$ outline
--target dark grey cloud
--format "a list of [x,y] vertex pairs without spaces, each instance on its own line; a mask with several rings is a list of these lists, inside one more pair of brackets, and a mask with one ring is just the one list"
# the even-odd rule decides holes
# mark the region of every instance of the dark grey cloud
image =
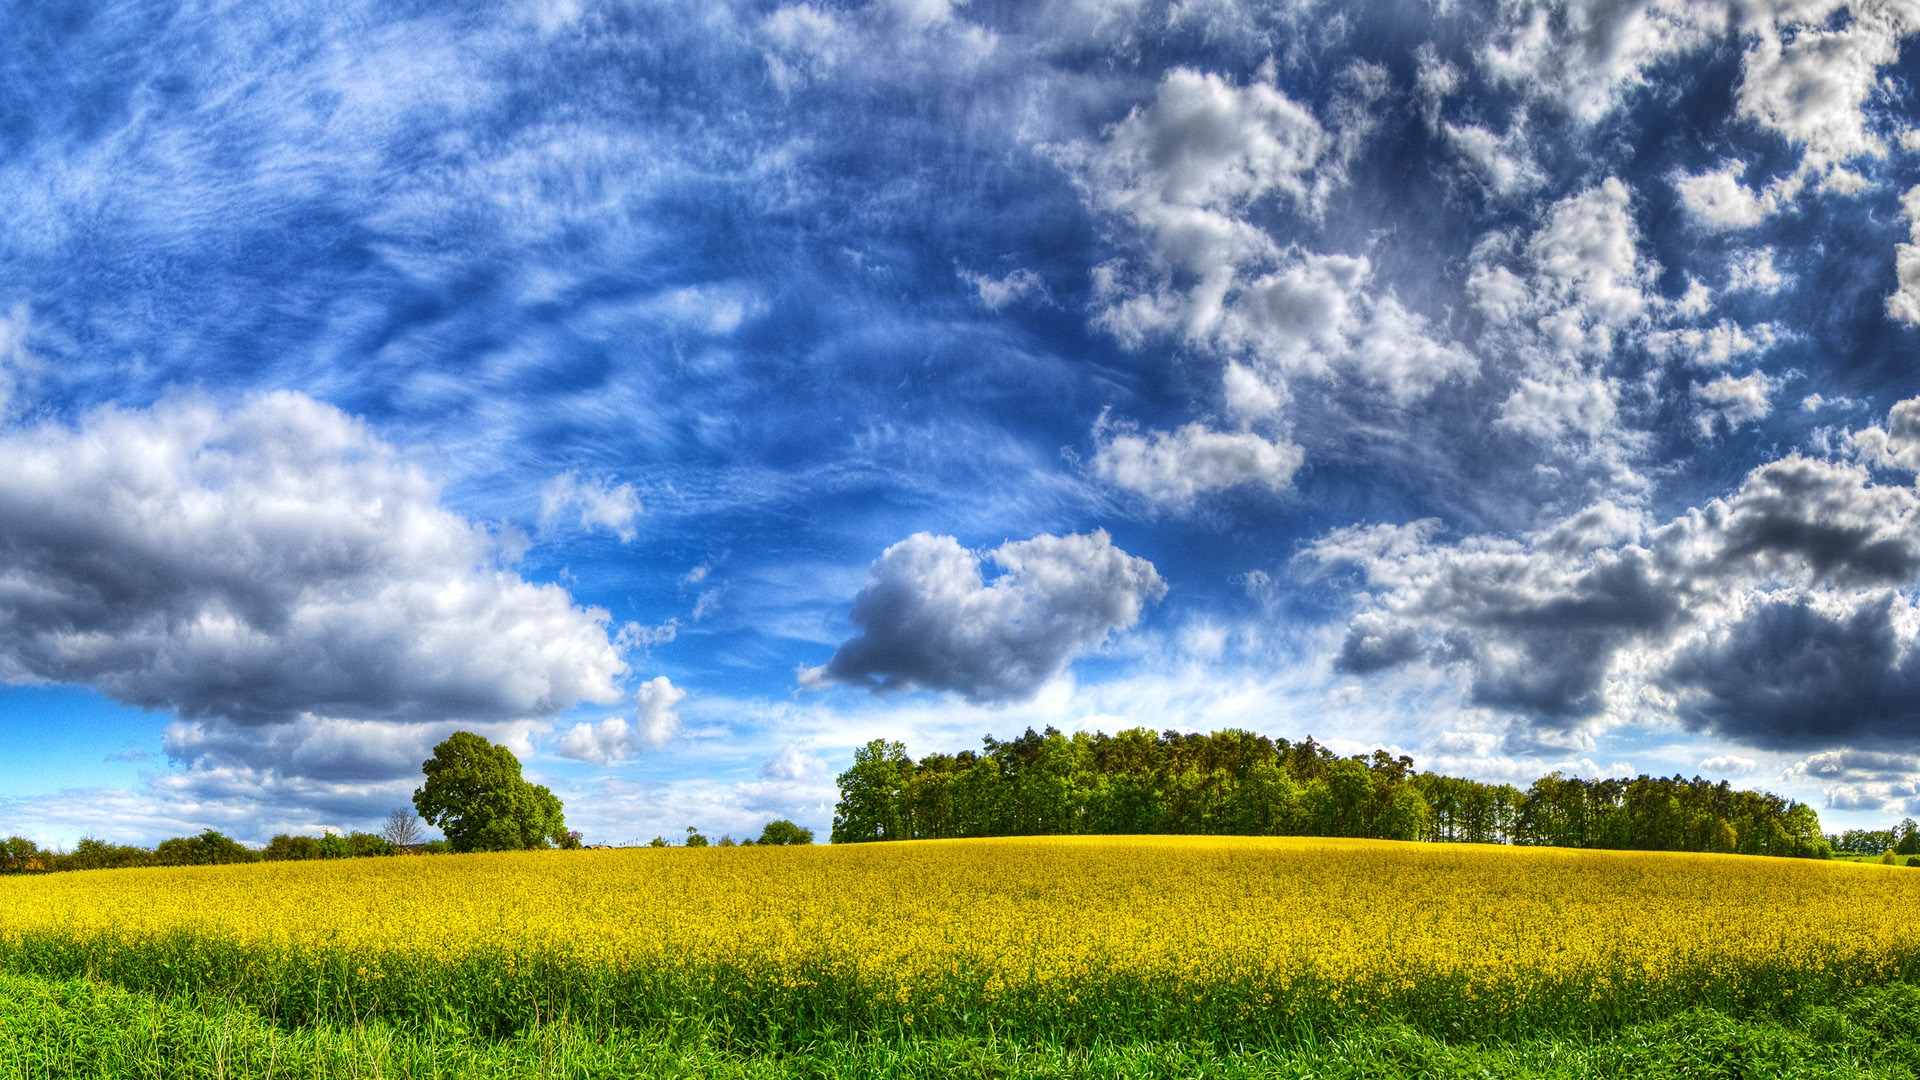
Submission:
[[0,636],[0,677],[11,683],[50,681],[89,685],[122,702],[219,724],[271,725],[318,717],[422,723],[458,719],[489,723],[554,714],[582,700],[615,701],[626,667],[608,638],[605,614],[576,606],[561,588],[531,584],[503,565],[498,544],[485,530],[438,506],[438,490],[423,474],[349,416],[302,395],[277,392],[229,409],[185,399],[138,411],[106,409],[88,415],[77,430],[53,424],[0,434]]
[[1912,488],[1874,484],[1865,468],[1805,458],[1796,454],[1753,470],[1734,497],[1685,515],[1655,538],[1665,560],[1677,570],[1683,568],[1712,582],[1761,576],[1844,587],[1868,587],[1904,584],[1920,576],[1920,531],[1914,524],[1920,501]]
[[1886,748],[1920,736],[1920,665],[1911,592],[1920,580],[1920,498],[1910,486],[1877,484],[1863,466],[1791,455],[1755,468],[1732,495],[1688,511],[1660,529],[1646,530],[1637,516],[1610,504],[1587,509],[1520,539],[1473,538],[1439,543],[1433,524],[1337,530],[1306,549],[1309,562],[1358,565],[1376,591],[1355,617],[1335,664],[1343,671],[1364,674],[1422,658],[1462,670],[1469,702],[1513,714],[1542,733],[1598,723],[1605,717],[1670,715],[1694,729],[1769,750],[1806,750],[1839,745]]
[[1690,726],[1763,749],[1806,750],[1839,745],[1879,748],[1911,746],[1920,735],[1920,656],[1899,624],[1915,614],[1909,605],[1894,594],[1884,594],[1843,612],[1826,611],[1804,598],[1763,602],[1736,620],[1679,649],[1659,679],[1677,697],[1677,714]]
[[1408,626],[1398,625],[1374,615],[1363,615],[1354,619],[1336,661],[1337,670],[1360,674],[1365,674],[1394,668],[1416,660],[1425,654],[1427,646],[1418,631]]
[[1525,546],[1517,542],[1408,547],[1404,533],[1351,529],[1325,539],[1309,553],[1323,562],[1356,562],[1380,583],[1398,583],[1379,607],[1356,616],[1337,663],[1342,669],[1361,674],[1425,656],[1437,663],[1460,665],[1468,671],[1469,698],[1476,704],[1526,714],[1542,722],[1564,722],[1596,714],[1605,707],[1605,681],[1620,648],[1672,623],[1680,611],[1679,600],[1660,580],[1647,550],[1635,546],[1569,554],[1565,546],[1572,528],[1560,528]]
[[802,685],[851,684],[879,692],[918,689],[949,690],[977,704],[1027,699],[1078,655],[1137,622],[1146,604],[1160,598],[1167,588],[1151,563],[1116,548],[1103,530],[1088,535],[1046,536],[1003,544],[983,557],[1001,571],[990,583],[982,577],[982,556],[962,548],[953,537],[919,533],[889,547],[873,565],[869,580],[855,599],[849,618],[862,632],[839,647],[827,664],[801,672]]

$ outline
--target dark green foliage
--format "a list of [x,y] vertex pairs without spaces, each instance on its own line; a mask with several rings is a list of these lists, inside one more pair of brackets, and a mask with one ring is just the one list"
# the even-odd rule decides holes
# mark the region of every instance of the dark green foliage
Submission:
[[1920,855],[1920,827],[1910,818],[1906,818],[1892,831],[1896,839],[1892,846],[1896,854],[1909,856]]
[[1876,855],[1892,848],[1894,841],[1891,830],[1876,830],[1850,829],[1841,834],[1827,837],[1835,853],[1863,855]]
[[522,777],[520,764],[511,751],[471,732],[459,731],[435,747],[433,755],[423,766],[426,783],[414,792],[413,803],[421,817],[444,832],[454,852],[542,849],[566,836],[562,805],[547,787],[532,784]]
[[704,848],[709,846],[709,841],[707,837],[697,831],[696,827],[688,826],[686,830],[687,835],[683,845],[690,848]]
[[152,864],[161,866],[214,865],[254,862],[261,858],[261,854],[245,847],[236,841],[213,829],[208,829],[196,837],[172,838],[161,842],[152,852]]
[[259,855],[269,861],[289,861],[386,856],[397,854],[397,848],[383,836],[361,832],[355,832],[345,836],[327,834],[319,837],[276,835]]
[[831,838],[834,843],[894,840],[914,838],[907,825],[908,812],[904,805],[903,792],[914,773],[902,743],[874,740],[856,750],[853,767],[838,777],[840,799],[836,806]]
[[[1207,735],[1143,730],[1065,735],[1051,727],[1007,741],[986,737],[982,751],[926,755],[915,763],[900,743],[876,740],[855,751],[854,766],[840,776],[833,842],[1028,835],[1153,834],[1297,835],[1829,857],[1832,849],[1812,808],[1766,793],[1733,790],[1728,783],[1646,776],[1589,781],[1552,773],[1527,790],[1414,771],[1412,759],[1386,752],[1341,757],[1309,738],[1297,743],[1230,729]],[[1904,833],[1920,846],[1920,830]]]
[[32,840],[18,836],[13,836],[0,843],[0,871],[14,873],[43,871],[49,869],[47,857],[48,853],[42,852]]
[[1769,793],[1735,790],[1726,781],[1641,776],[1631,779],[1582,780],[1555,773],[1536,781],[1518,800],[1503,828],[1508,842],[1547,846],[1709,852],[1817,858],[1830,858],[1834,845],[1822,835],[1814,808]]
[[301,861],[321,858],[320,843],[315,837],[278,834],[273,837],[262,852],[263,859],[270,861]]
[[901,744],[877,740],[856,751],[854,766],[839,778],[841,793],[832,835],[835,843],[871,840],[1032,835],[1173,833],[1264,835],[1292,834],[1417,839],[1427,827],[1429,808],[1413,782],[1411,759],[1385,753],[1343,759],[1309,739],[1298,744],[1234,730],[1204,735],[1134,729],[1116,735],[1080,733],[1070,737],[1050,728],[1003,742],[988,736],[980,753],[930,754],[914,763]]
[[808,845],[814,843],[814,834],[812,830],[800,826],[786,819],[777,819],[766,824],[756,843],[764,845]]
[[52,857],[53,869],[70,870],[107,869],[153,865],[154,852],[129,845],[116,845],[91,837],[83,837],[70,854]]

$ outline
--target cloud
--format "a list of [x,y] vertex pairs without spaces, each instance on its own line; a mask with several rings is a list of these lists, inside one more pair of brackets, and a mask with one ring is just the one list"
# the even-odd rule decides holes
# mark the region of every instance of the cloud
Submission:
[[1637,229],[1631,215],[1629,189],[1618,178],[1609,177],[1596,187],[1560,200],[1552,207],[1544,224],[1531,238],[1526,249],[1527,260],[1535,270],[1536,301],[1576,314],[1582,322],[1617,328],[1641,316],[1647,306],[1651,272],[1639,261]]
[[1659,579],[1658,567],[1647,552],[1634,546],[1570,553],[1552,532],[1531,542],[1480,538],[1450,548],[1427,543],[1432,525],[1417,529],[1339,529],[1305,551],[1308,559],[1322,564],[1351,563],[1360,566],[1372,584],[1387,588],[1379,607],[1356,618],[1340,658],[1345,670],[1360,672],[1405,664],[1424,655],[1438,663],[1463,666],[1469,673],[1470,700],[1477,705],[1519,712],[1555,727],[1605,711],[1606,681],[1621,642],[1672,622],[1678,601]]
[[1203,273],[1240,251],[1264,248],[1266,240],[1235,213],[1262,199],[1281,198],[1297,209],[1309,209],[1314,197],[1314,172],[1332,150],[1331,138],[1310,112],[1275,88],[1261,83],[1237,86],[1214,74],[1178,67],[1164,75],[1151,104],[1135,110],[1108,131],[1100,146],[1068,148],[1063,157],[1076,166],[1091,200],[1101,209],[1128,219],[1150,236],[1156,254],[1183,269]]
[[830,773],[830,767],[818,757],[807,751],[798,743],[788,742],[782,746],[778,754],[763,764],[760,771],[761,779],[797,783],[816,782],[825,779]]
[[1534,190],[1545,183],[1545,175],[1531,156],[1531,138],[1523,125],[1517,123],[1502,137],[1481,126],[1443,123],[1441,129],[1454,152],[1467,163],[1475,178],[1491,192],[1502,197],[1510,197]]
[[1696,222],[1710,229],[1742,229],[1756,226],[1780,210],[1784,202],[1790,201],[1799,188],[1798,180],[1782,180],[1758,192],[1739,181],[1747,166],[1745,162],[1730,161],[1718,169],[1695,175],[1683,175],[1675,179],[1674,185],[1683,205]]
[[1340,123],[1330,130],[1303,106],[1263,81],[1238,86],[1217,75],[1179,68],[1164,76],[1153,100],[1106,130],[1100,140],[1051,148],[1054,157],[1073,177],[1091,209],[1124,227],[1140,258],[1112,260],[1094,269],[1095,324],[1132,350],[1162,336],[1176,336],[1224,362],[1233,400],[1275,410],[1293,396],[1290,383],[1301,378],[1360,388],[1397,407],[1418,400],[1476,369],[1476,360],[1464,350],[1436,338],[1427,319],[1373,285],[1374,265],[1366,256],[1314,252],[1280,240],[1286,217],[1311,219],[1320,214],[1373,125],[1371,103],[1385,92],[1385,73],[1365,66],[1346,69],[1329,112]]
[[639,685],[635,718],[631,724],[621,716],[609,717],[597,723],[578,722],[563,735],[555,751],[559,757],[605,765],[623,762],[642,750],[658,751],[666,748],[680,731],[680,718],[675,708],[686,696],[686,691],[674,686],[666,676],[660,676]]
[[1175,509],[1189,508],[1200,494],[1243,485],[1257,485],[1277,492],[1288,489],[1304,455],[1297,445],[1273,441],[1251,432],[1219,432],[1193,422],[1172,433],[1150,432],[1145,436],[1124,432],[1101,437],[1093,470],[1103,481],[1146,497],[1151,503]]
[[40,372],[43,363],[28,348],[28,340],[32,330],[31,311],[25,303],[15,303],[6,315],[0,317],[0,419],[5,419],[15,411],[16,399],[26,382]]
[[1656,534],[1656,545],[1676,582],[1687,581],[1695,591],[1709,592],[1722,584],[1799,588],[1820,586],[1873,591],[1907,583],[1920,576],[1920,528],[1916,528],[1920,497],[1910,488],[1874,484],[1863,468],[1792,455],[1752,470],[1733,496],[1681,514]]
[[[1167,587],[1150,563],[1115,548],[1105,531],[1008,542],[982,556],[966,550],[952,537],[918,533],[889,547],[873,565],[868,582],[855,598],[850,618],[862,633],[839,647],[826,665],[801,671],[802,686],[817,687],[835,683],[864,686],[876,692],[922,689],[949,690],[974,703],[1009,702],[1031,697],[1077,655],[1102,643],[1110,634],[1133,627],[1147,605],[1163,596]],[[1001,571],[990,583],[983,579],[982,562],[994,564]]]
[[582,530],[603,529],[629,544],[638,536],[633,520],[642,513],[642,505],[632,485],[624,483],[615,486],[607,479],[582,480],[576,472],[568,471],[553,478],[542,487],[540,518],[543,525],[548,525],[573,511],[578,510],[578,525]]
[[338,409],[285,391],[252,398],[231,410],[184,398],[144,410],[100,409],[74,429],[51,424],[0,434],[0,595],[0,678],[15,683],[50,681],[89,685],[124,703],[222,723],[281,724],[312,715],[409,723],[460,717],[479,722],[551,715],[582,701],[614,701],[625,667],[608,639],[606,613],[576,606],[562,588],[529,583],[504,567],[488,532],[437,505],[438,488],[399,454]]
[[1724,4],[1683,0],[1656,0],[1652,3],[1624,4],[1599,0],[1533,1],[1500,5],[1504,23],[1476,55],[1479,65],[1494,81],[1516,87],[1526,94],[1551,100],[1584,122],[1595,122],[1616,106],[1629,90],[1644,85],[1646,70],[1666,59],[1713,43],[1725,32],[1729,11]]
[[1696,422],[1702,437],[1710,438],[1718,426],[1723,425],[1730,431],[1746,423],[1765,418],[1772,410],[1770,398],[1775,383],[1762,373],[1756,372],[1741,378],[1725,375],[1705,384],[1695,384],[1691,392],[1698,403]]
[[892,81],[917,70],[968,69],[993,54],[998,40],[993,32],[959,19],[950,0],[877,0],[854,8],[804,2],[779,6],[760,21],[757,35],[768,74],[776,87],[785,94],[801,93],[811,85],[833,80]]
[[210,720],[179,721],[169,724],[162,734],[162,749],[174,765],[217,775],[232,775],[232,770],[291,779],[296,778],[321,792],[367,784],[420,778],[422,763],[431,756],[432,748],[458,727],[467,727],[499,742],[525,745],[531,723],[481,724],[453,720],[413,723],[307,716],[295,722],[245,728]]
[[1920,398],[1910,398],[1892,405],[1886,425],[1870,427],[1851,434],[1848,439],[1861,457],[1869,463],[1883,467],[1901,469],[1910,473],[1920,474]]
[[1540,377],[1523,377],[1503,403],[1494,421],[1495,427],[1524,435],[1549,444],[1576,438],[1596,444],[1616,431],[1618,412],[1616,384],[1610,380],[1571,373],[1556,373]]
[[1751,291],[1766,295],[1777,293],[1789,280],[1773,266],[1774,250],[1771,246],[1737,252],[1729,264],[1729,279],[1726,287],[1728,292]]
[[1895,254],[1896,275],[1898,283],[1896,290],[1887,300],[1886,309],[1890,318],[1912,325],[1920,325],[1920,184],[1908,189],[1902,198],[1902,214],[1909,222],[1910,242],[1896,245]]
[[1379,122],[1392,81],[1387,68],[1356,62],[1341,70],[1322,118],[1279,88],[1271,64],[1246,83],[1184,67],[1165,73],[1150,99],[1092,139],[1048,147],[1102,223],[1114,229],[1122,254],[1093,268],[1093,324],[1133,351],[1170,337],[1219,364],[1218,394],[1185,423],[1142,431],[1126,422],[1096,424],[1092,474],[1108,484],[1143,496],[1154,509],[1185,512],[1207,493],[1229,489],[1284,492],[1310,453],[1306,437],[1338,442],[1400,422],[1405,412],[1478,371],[1479,358],[1440,334],[1431,320],[1377,280],[1374,255],[1313,251],[1296,241],[1302,222],[1318,222]]
[[1800,163],[1759,190],[1741,181],[1747,163],[1733,159],[1703,173],[1679,175],[1673,183],[1694,222],[1715,230],[1752,228],[1786,208],[1816,179],[1819,191],[1849,194],[1865,189],[1868,181],[1842,166],[1853,158],[1884,158],[1887,149],[1867,114],[1883,68],[1898,60],[1900,40],[1912,30],[1908,14],[1898,4],[1875,2],[1847,5],[1829,0],[1741,8],[1704,0],[1660,0],[1646,5],[1590,0],[1563,3],[1535,2],[1502,5],[1501,25],[1477,56],[1480,68],[1495,82],[1515,86],[1532,99],[1552,101],[1589,124],[1613,111],[1631,90],[1646,85],[1646,73],[1661,62],[1726,41],[1729,31],[1738,31],[1745,44],[1742,75],[1736,89],[1737,114],[1801,148]]
[[1663,686],[1675,694],[1677,714],[1690,725],[1766,749],[1793,749],[1848,744],[1879,747],[1910,746],[1920,734],[1920,649],[1915,648],[1914,623],[1920,616],[1907,601],[1888,593],[1850,603],[1824,598],[1759,599],[1736,620],[1698,635],[1680,648],[1660,678]]
[[982,305],[989,311],[997,311],[1009,305],[1034,297],[1045,299],[1049,293],[1037,274],[1030,269],[1018,268],[998,278],[966,271],[960,271],[961,278],[974,289]]
[[1647,432],[1636,428],[1622,396],[1638,393],[1626,345],[1644,340],[1657,357],[1666,355],[1702,331],[1652,329],[1674,306],[1654,293],[1659,268],[1642,255],[1632,189],[1615,176],[1537,208],[1531,230],[1501,230],[1482,235],[1467,262],[1466,292],[1485,323],[1474,349],[1489,358],[1486,369],[1493,429],[1530,440],[1551,456],[1540,463],[1539,475],[1563,486],[1573,479],[1589,485],[1590,498],[1622,497],[1649,486],[1637,470],[1650,444]]
[[1725,319],[1711,327],[1656,331],[1647,335],[1646,344],[1652,355],[1662,358],[1678,355],[1699,366],[1715,367],[1722,366],[1737,358],[1762,353],[1772,348],[1778,342],[1779,332],[1773,324],[1763,323],[1744,328]]
[[[1790,456],[1754,468],[1735,491],[1651,529],[1637,511],[1601,504],[1521,537],[1472,536],[1443,544],[1437,523],[1339,528],[1305,548],[1300,558],[1310,567],[1357,566],[1369,586],[1335,660],[1339,670],[1368,675],[1424,661],[1462,674],[1469,704],[1517,716],[1536,736],[1670,717],[1743,745],[1779,750],[1827,745],[1888,746],[1920,734],[1917,614],[1909,593],[1920,581],[1920,495],[1910,486],[1877,485],[1863,466]],[[1741,389],[1727,399],[1734,408],[1746,407]]]
[[634,740],[634,729],[623,717],[613,716],[596,723],[590,722],[578,722],[564,734],[555,752],[559,757],[603,765],[626,760]]
[[1885,144],[1869,131],[1863,109],[1875,85],[1879,68],[1897,60],[1899,39],[1908,31],[1893,6],[1870,2],[1852,7],[1853,18],[1844,27],[1826,28],[1815,24],[1840,8],[1839,4],[1812,4],[1764,24],[1745,57],[1743,77],[1738,90],[1739,113],[1805,147],[1810,162],[1823,167],[1860,156],[1884,156]]

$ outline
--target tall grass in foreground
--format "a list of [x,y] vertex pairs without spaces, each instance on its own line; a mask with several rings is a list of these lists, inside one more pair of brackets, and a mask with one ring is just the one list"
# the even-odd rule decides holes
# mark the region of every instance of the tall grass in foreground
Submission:
[[1747,1021],[1698,1007],[1660,1021],[1602,1034],[1544,1033],[1502,1044],[1451,1043],[1391,1022],[1286,1047],[1224,1048],[1202,1040],[1072,1046],[999,1037],[868,1038],[808,1045],[783,1055],[742,1055],[698,1037],[671,1039],[654,1034],[597,1036],[568,1025],[542,1025],[496,1041],[442,1028],[401,1030],[377,1024],[316,1024],[287,1032],[250,1010],[219,999],[165,1000],[83,980],[56,982],[0,974],[0,1080],[187,1078],[506,1078],[710,1077],[714,1078],[1099,1077],[1159,1078],[1420,1077],[1502,1078],[1829,1077],[1839,1080],[1890,1080],[1920,1075],[1920,987],[1897,985],[1848,992],[1833,1005],[1796,1007],[1785,1017]]
[[1201,1040],[1217,1047],[1297,1045],[1373,1028],[1383,1015],[1437,1036],[1481,1038],[1623,1028],[1703,1005],[1745,1018],[1842,1000],[1853,988],[1920,979],[1920,946],[1909,927],[1920,902],[1920,875],[1907,870],[1722,856],[1441,846],[1334,840],[1171,837],[952,841],[817,849],[687,849],[503,855],[123,871],[0,880],[0,969],[59,979],[92,977],[175,1001],[210,993],[289,1027],[366,1021],[498,1039],[529,1031],[642,1032],[745,1050],[779,1050],[866,1038],[1016,1038],[1070,1047],[1117,1041]]

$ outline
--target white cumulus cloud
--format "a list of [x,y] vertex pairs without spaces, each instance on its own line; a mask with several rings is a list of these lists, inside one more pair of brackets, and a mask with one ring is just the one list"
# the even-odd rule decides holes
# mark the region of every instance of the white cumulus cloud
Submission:
[[13,683],[52,681],[89,685],[123,702],[221,722],[269,725],[311,715],[401,721],[462,717],[483,722],[553,714],[582,700],[613,701],[625,666],[608,638],[606,613],[576,606],[559,586],[530,584],[505,567],[490,533],[439,506],[437,486],[359,422],[311,398],[281,391],[226,409],[198,399],[175,400],[147,410],[101,409],[74,428],[50,424],[0,434],[0,534],[0,678]]
[[1220,432],[1193,422],[1173,432],[1119,433],[1103,438],[1093,465],[1096,475],[1112,485],[1144,495],[1149,501],[1175,509],[1187,508],[1203,493],[1244,485],[1254,485],[1277,491],[1287,489],[1304,456],[1300,448],[1290,443],[1270,440],[1252,432]]
[[1775,384],[1763,373],[1755,372],[1741,378],[1725,375],[1704,384],[1695,384],[1692,392],[1698,403],[1697,425],[1703,437],[1711,437],[1717,426],[1724,425],[1729,431],[1743,424],[1762,419],[1771,413],[1771,393]]
[[608,717],[600,722],[578,722],[562,736],[556,751],[560,757],[600,764],[614,764],[627,760],[640,751],[664,749],[680,731],[680,720],[675,707],[686,697],[686,691],[674,686],[666,676],[659,676],[642,684],[638,689],[635,719],[630,724],[623,716]]
[[644,509],[631,483],[613,484],[607,479],[583,479],[571,470],[555,477],[542,487],[540,516],[543,524],[550,524],[577,512],[577,524],[582,530],[601,529],[613,534],[624,542],[630,542],[638,536],[634,522]]

